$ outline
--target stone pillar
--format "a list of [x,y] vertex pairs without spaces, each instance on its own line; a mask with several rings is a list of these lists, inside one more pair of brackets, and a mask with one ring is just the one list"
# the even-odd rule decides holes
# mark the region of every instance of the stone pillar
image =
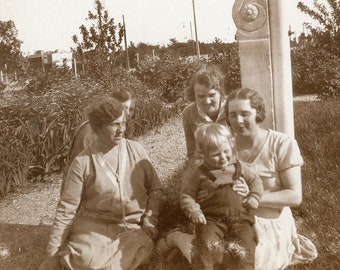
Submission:
[[288,21],[290,13],[289,4],[282,0],[269,0],[269,13],[271,50],[272,66],[273,70],[272,74],[273,80],[274,100],[273,100],[275,115],[275,119],[276,129],[293,137],[294,135],[294,124],[293,99],[291,65],[290,44],[288,32],[289,32],[289,21]]
[[288,32],[288,23],[284,23],[285,15],[283,5],[284,0],[236,0],[233,7],[233,18],[237,28],[237,39],[239,47],[239,51],[241,71],[241,81],[242,87],[254,89],[260,92],[266,102],[267,115],[266,119],[262,125],[265,128],[269,128],[281,131],[294,136],[293,108],[290,60],[290,52]]

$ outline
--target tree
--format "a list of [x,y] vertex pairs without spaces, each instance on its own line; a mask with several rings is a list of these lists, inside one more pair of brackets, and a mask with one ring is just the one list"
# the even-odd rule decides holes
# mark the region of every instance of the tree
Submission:
[[77,51],[85,61],[89,73],[95,77],[99,76],[105,68],[114,66],[121,49],[121,45],[125,32],[125,30],[122,24],[115,25],[114,19],[109,17],[108,12],[104,7],[100,0],[95,0],[95,13],[89,12],[86,20],[91,22],[91,26],[87,29],[83,24],[79,27],[82,39],[80,42],[76,34],[73,36],[73,40],[77,47]]
[[307,6],[303,2],[299,2],[297,6],[299,10],[308,15],[320,25],[320,27],[313,27],[309,24],[305,25],[311,30],[312,36],[316,41],[316,45],[319,47],[323,47],[329,50],[331,50],[339,56],[340,51],[339,47],[340,41],[340,35],[339,31],[340,23],[340,0],[328,0],[320,2],[319,0],[315,0],[312,7]]
[[318,23],[320,27],[314,27],[310,24],[305,24],[311,33],[307,37],[303,34],[299,37],[303,44],[302,48],[292,52],[292,69],[294,94],[317,94],[321,98],[340,98],[340,68],[339,64],[340,58],[340,35],[339,31],[340,19],[340,4],[339,0],[331,0],[321,1],[315,0],[312,7],[310,7],[301,2],[298,3],[298,9],[305,13]]
[[21,67],[22,55],[20,50],[22,41],[20,41],[17,37],[18,32],[13,21],[9,20],[10,21],[0,21],[0,69],[3,70],[7,69],[8,73],[12,71],[17,70]]
[[164,55],[168,55],[170,54],[174,57],[180,57],[184,58],[188,56],[196,54],[195,53],[195,49],[193,46],[193,41],[191,40],[186,41],[188,42],[179,42],[175,39],[177,38],[171,38],[169,41],[168,46],[160,51],[160,54]]

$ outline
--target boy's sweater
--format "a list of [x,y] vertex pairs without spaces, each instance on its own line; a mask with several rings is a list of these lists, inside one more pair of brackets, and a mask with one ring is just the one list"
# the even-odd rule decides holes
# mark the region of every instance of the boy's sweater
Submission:
[[[244,178],[249,188],[249,195],[260,201],[263,191],[263,186],[261,178],[257,175],[255,171],[250,168],[244,163],[237,160],[236,162],[229,164],[225,171],[219,170],[213,170],[204,164],[195,168],[183,184],[181,194],[180,201],[181,207],[186,215],[190,218],[194,212],[203,212],[207,219],[238,221],[247,220],[253,223],[254,219],[253,215],[242,205],[242,197],[232,190],[233,181],[235,181],[240,175]],[[212,190],[214,192],[213,196],[200,203],[197,202],[197,195],[199,190],[205,188]]]

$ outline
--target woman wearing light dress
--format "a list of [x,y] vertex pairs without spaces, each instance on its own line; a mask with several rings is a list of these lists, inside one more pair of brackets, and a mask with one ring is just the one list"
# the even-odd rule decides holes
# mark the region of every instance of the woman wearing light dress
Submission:
[[122,104],[116,99],[104,96],[96,98],[90,106],[88,116],[90,127],[96,136],[94,141],[73,159],[63,184],[47,247],[48,259],[40,265],[39,270],[75,269],[73,270],[88,269],[117,270],[136,269],[142,264],[148,261],[154,247],[154,241],[158,234],[158,215],[161,201],[163,197],[163,188],[155,170],[143,146],[136,141],[125,139],[124,135],[126,126],[126,112]]

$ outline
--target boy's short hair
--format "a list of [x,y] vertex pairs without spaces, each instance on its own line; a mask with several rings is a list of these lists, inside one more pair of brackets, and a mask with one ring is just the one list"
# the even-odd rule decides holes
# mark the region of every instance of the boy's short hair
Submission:
[[232,149],[233,147],[233,138],[231,133],[227,127],[226,126],[215,123],[210,123],[208,124],[203,124],[199,125],[199,126],[195,132],[195,137],[196,145],[198,152],[203,154],[207,153],[207,151],[216,147],[221,143],[222,139],[227,139]]

